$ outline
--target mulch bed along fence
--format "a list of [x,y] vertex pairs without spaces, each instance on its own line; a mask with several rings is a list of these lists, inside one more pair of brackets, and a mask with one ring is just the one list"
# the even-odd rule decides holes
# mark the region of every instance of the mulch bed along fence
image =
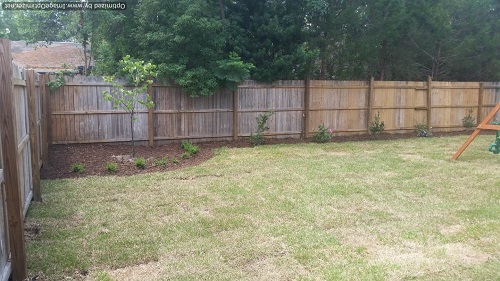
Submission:
[[[123,176],[156,172],[164,172],[197,165],[206,161],[214,156],[214,149],[225,147],[229,148],[248,147],[253,146],[249,139],[241,139],[237,141],[217,141],[196,143],[201,149],[199,153],[185,160],[180,156],[185,152],[178,143],[151,147],[147,146],[136,146],[136,157],[143,157],[147,161],[145,170],[137,168],[129,158],[132,148],[128,143],[112,144],[80,144],[54,145],[50,147],[49,165],[43,167],[41,173],[43,179],[73,178],[91,176],[108,176],[112,175]],[[416,137],[416,133],[398,134],[383,133],[377,136],[367,135],[359,135],[334,137],[332,142],[362,141],[386,140],[412,138]],[[294,138],[286,138],[284,139],[266,139],[265,145],[307,143],[312,139],[305,140]],[[472,131],[460,131],[458,132],[437,133],[430,137],[440,137],[458,135],[469,135]],[[73,163],[83,163],[85,168],[84,173],[75,173],[70,170]],[[118,164],[118,172],[108,172],[104,166],[109,162],[114,162]],[[166,166],[155,166],[154,161],[164,157],[168,159]],[[178,163],[172,163],[173,158],[178,159]]]

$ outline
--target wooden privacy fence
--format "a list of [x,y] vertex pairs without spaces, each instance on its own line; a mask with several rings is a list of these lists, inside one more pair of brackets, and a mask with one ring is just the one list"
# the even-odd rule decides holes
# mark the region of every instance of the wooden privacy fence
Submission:
[[47,115],[42,101],[45,91],[45,81],[32,70],[28,71],[19,68],[12,63],[10,51],[10,41],[0,38],[0,162],[0,267],[0,281],[8,280],[11,274],[13,280],[23,280],[27,277],[26,268],[26,258],[23,225],[24,218],[32,199],[41,201],[40,184],[40,168],[47,155],[46,134],[43,138],[43,130]]
[[[500,82],[437,82],[429,80],[424,82],[404,82],[372,81],[281,81],[271,84],[263,84],[252,81],[245,81],[234,91],[220,91],[209,97],[192,98],[175,86],[153,85],[148,90],[156,106],[150,109],[142,108],[138,110],[134,131],[137,140],[155,142],[168,140],[197,139],[201,140],[246,137],[256,130],[256,117],[265,112],[272,111],[276,113],[268,122],[270,129],[267,135],[271,137],[288,137],[311,136],[321,123],[333,129],[336,135],[367,134],[374,115],[380,112],[380,119],[385,122],[385,131],[396,133],[412,131],[417,124],[427,124],[434,132],[462,130],[462,120],[471,109],[474,119],[481,120],[500,99]],[[126,112],[112,109],[112,104],[102,98],[102,92],[111,89],[111,84],[106,83],[99,77],[76,77],[66,77],[66,84],[50,95],[49,105],[50,111],[49,136],[54,144],[72,143],[113,142],[130,140],[129,120]]]

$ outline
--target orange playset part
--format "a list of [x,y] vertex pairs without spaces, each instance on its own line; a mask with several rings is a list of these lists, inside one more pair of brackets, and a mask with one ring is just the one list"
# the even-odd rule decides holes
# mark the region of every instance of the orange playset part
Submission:
[[458,158],[462,153],[470,144],[479,133],[483,130],[500,130],[500,125],[495,125],[487,124],[500,109],[500,101],[495,107],[488,115],[476,128],[476,129],[470,136],[467,140],[460,148],[455,154],[452,159],[454,160],[458,159]]

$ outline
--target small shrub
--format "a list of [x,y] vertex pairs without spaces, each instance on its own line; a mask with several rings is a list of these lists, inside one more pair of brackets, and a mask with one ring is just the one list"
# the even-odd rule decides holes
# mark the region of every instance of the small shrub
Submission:
[[189,159],[191,156],[192,155],[188,152],[184,152],[181,156],[182,159]]
[[380,133],[384,131],[385,127],[384,121],[380,121],[380,114],[381,113],[377,112],[377,115],[374,115],[374,119],[371,124],[369,128],[370,132],[374,135]]
[[473,109],[469,109],[467,112],[467,114],[462,120],[462,125],[467,129],[468,129],[472,128],[476,126],[476,120],[474,116],[473,115]]
[[167,165],[167,161],[168,161],[166,157],[163,157],[163,158],[155,160],[154,165],[156,166],[160,166],[165,167]]
[[118,169],[118,164],[113,162],[108,162],[107,164],[106,162],[105,168],[107,171],[112,172],[116,172]]
[[187,141],[183,141],[182,144],[181,143],[183,149],[188,153],[189,153],[189,156],[196,154],[197,154],[200,150],[199,146],[192,144],[191,143]]
[[267,122],[272,115],[274,115],[274,112],[267,112],[267,113],[259,115],[256,119],[257,123],[257,130],[255,134],[253,133],[252,132],[250,137],[254,146],[261,145],[264,143],[264,135],[263,135],[265,131],[269,130],[269,127],[267,126]]
[[330,142],[333,136],[333,132],[331,128],[329,128],[327,129],[324,124],[322,124],[318,126],[318,130],[317,131],[314,135],[313,138],[314,142],[323,143]]
[[179,161],[175,156],[172,160],[173,165],[174,164],[178,164],[179,162]]
[[75,173],[83,173],[84,171],[84,164],[80,163],[73,163],[71,166],[71,171]]
[[416,130],[415,131],[418,137],[428,137],[430,134],[428,128],[429,127],[425,124],[419,124],[415,125]]
[[254,146],[256,146],[264,144],[264,138],[262,133],[253,134],[253,132],[250,137]]
[[146,160],[142,157],[135,159],[134,163],[136,167],[140,168],[141,169],[145,169],[146,165]]

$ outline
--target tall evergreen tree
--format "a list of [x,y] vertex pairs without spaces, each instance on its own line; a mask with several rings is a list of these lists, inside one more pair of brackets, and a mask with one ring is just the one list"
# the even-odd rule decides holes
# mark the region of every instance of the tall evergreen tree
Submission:
[[[403,80],[409,64],[409,57],[407,53],[407,42],[406,38],[408,31],[408,24],[406,0],[381,0],[379,1],[365,1],[364,5],[360,6],[359,11],[363,17],[363,33],[357,44],[361,44],[362,48],[361,50],[368,76],[373,76],[377,79],[382,80]],[[368,78],[367,76],[362,78]]]
[[471,81],[500,81],[500,6],[499,2],[495,0],[473,1],[462,0],[457,2],[457,6],[452,16],[455,40],[457,47],[454,53],[454,58],[450,63],[450,74],[446,80]]
[[193,96],[204,95],[210,95],[219,88],[224,87],[234,88],[237,83],[248,77],[251,64],[244,63],[235,51],[225,52],[229,39],[226,21],[220,18],[220,7],[218,3],[201,0],[190,1],[186,0],[174,0],[167,3],[160,1],[144,1],[139,3],[136,12],[137,26],[135,30],[135,38],[138,42],[139,54],[142,58],[149,59],[159,65],[160,75],[168,78],[182,87]]
[[239,0],[228,4],[228,17],[231,22],[232,35],[231,39],[236,49],[241,50],[242,58],[256,65],[252,77],[257,80],[270,81],[281,79],[297,79],[306,77],[312,72],[311,68],[317,54],[306,42],[305,31],[305,1],[300,0],[294,1],[262,0]]

